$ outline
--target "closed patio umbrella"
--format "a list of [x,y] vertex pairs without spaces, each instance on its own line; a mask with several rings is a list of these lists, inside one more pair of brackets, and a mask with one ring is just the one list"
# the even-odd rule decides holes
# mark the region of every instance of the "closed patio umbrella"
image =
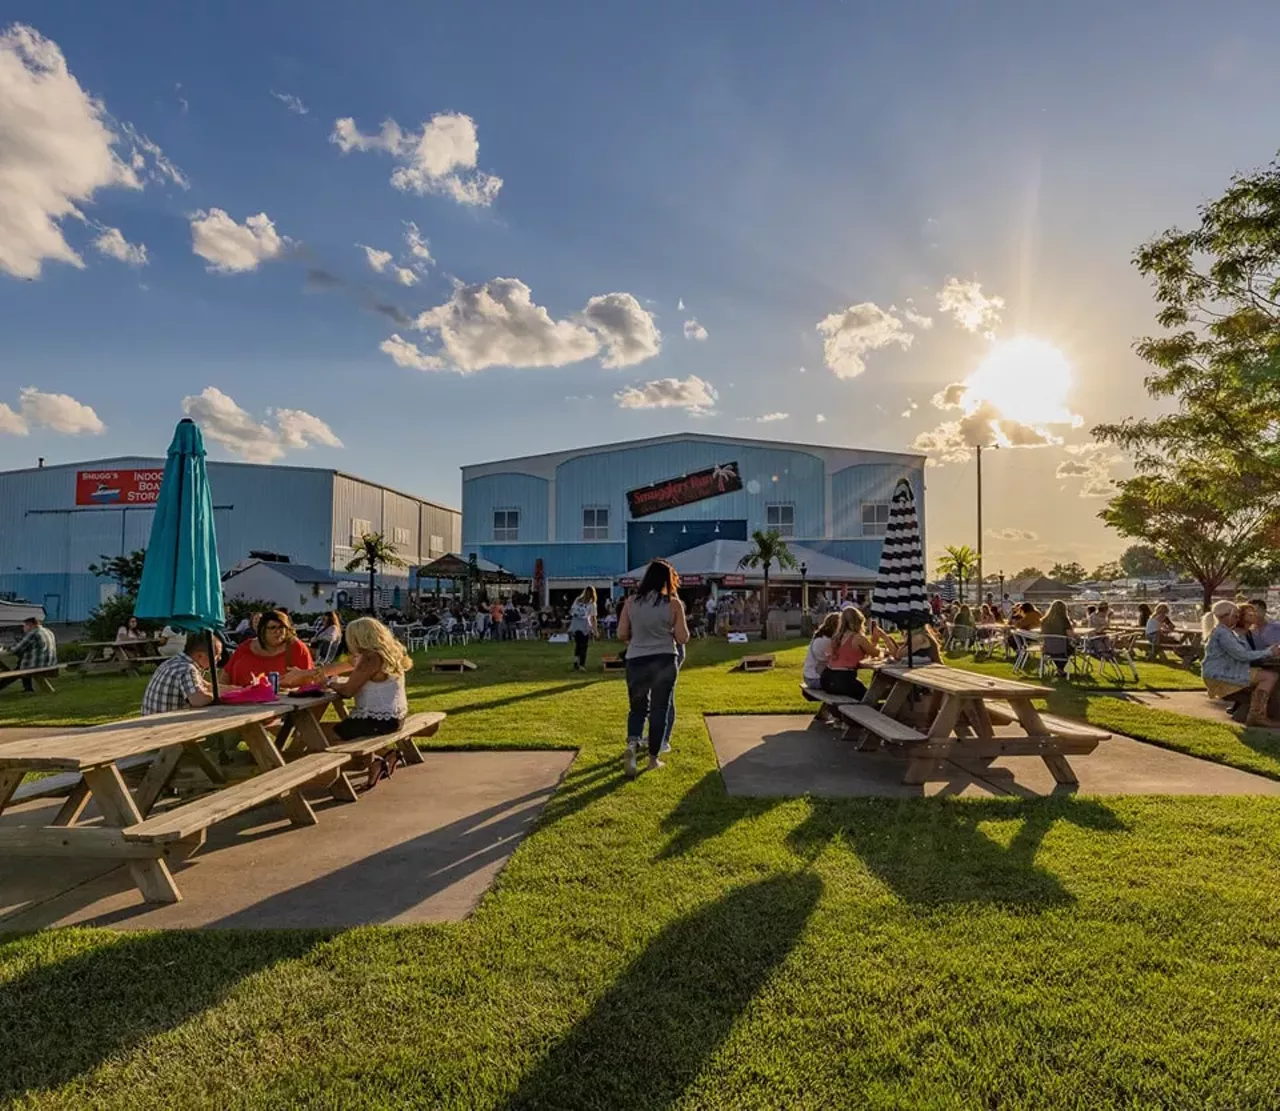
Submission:
[[217,661],[212,650],[212,633],[221,629],[224,614],[212,499],[208,483],[203,440],[199,427],[188,418],[178,423],[168,453],[154,516],[134,613],[141,620],[162,621],[178,629],[207,632],[214,697],[217,698]]
[[882,623],[907,630],[907,664],[911,667],[911,629],[922,626],[932,618],[926,595],[925,573],[919,523],[912,487],[906,479],[899,479],[892,496],[888,522],[870,609],[871,615]]

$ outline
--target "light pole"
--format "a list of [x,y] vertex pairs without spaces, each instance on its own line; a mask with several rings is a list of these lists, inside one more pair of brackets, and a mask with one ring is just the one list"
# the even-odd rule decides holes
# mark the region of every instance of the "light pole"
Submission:
[[[983,521],[982,454],[984,445],[979,442],[976,446],[977,467],[976,480],[977,506],[977,560],[978,604],[982,602],[984,584],[983,579]],[[998,450],[1000,445],[997,443],[989,446],[993,449]]]
[[801,618],[802,630],[807,632],[808,619],[809,613],[809,602],[807,590],[807,562],[801,561],[799,568],[802,584],[801,604],[802,614]]

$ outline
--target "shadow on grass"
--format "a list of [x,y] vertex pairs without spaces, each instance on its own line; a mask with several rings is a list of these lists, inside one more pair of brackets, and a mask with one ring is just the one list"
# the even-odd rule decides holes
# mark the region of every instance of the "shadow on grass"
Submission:
[[40,964],[0,987],[0,1104],[27,1093],[57,1088],[98,1067],[102,1063],[220,1003],[241,981],[278,963],[304,957],[325,938],[320,933],[220,934],[170,932],[127,936],[66,959]]
[[[1109,808],[1095,800],[1064,796],[1032,800],[871,800],[840,804],[814,801],[810,816],[788,835],[789,846],[802,857],[813,858],[834,838],[842,837],[863,862],[905,902],[921,905],[992,903],[1038,911],[1075,900],[1057,875],[1037,865],[1035,858],[1045,836],[1058,821],[1101,832],[1121,832],[1127,827]],[[1006,846],[979,828],[981,822],[1014,821],[1021,823]]]
[[467,713],[495,709],[539,698],[552,697],[573,691],[588,685],[590,681],[568,682],[557,686],[539,688],[485,702],[465,703],[451,707],[448,712],[452,715],[462,715]]
[[666,1107],[676,1103],[705,1066],[745,1009],[793,948],[821,894],[822,883],[812,872],[772,878],[738,889],[668,926],[607,990],[584,1019],[529,1073],[506,1104],[507,1108],[577,1108]]
[[727,795],[721,770],[715,769],[705,774],[681,799],[674,809],[662,819],[661,829],[671,837],[656,855],[658,861],[690,852],[702,842],[721,835],[738,822],[761,815],[788,799],[781,797],[756,797]]

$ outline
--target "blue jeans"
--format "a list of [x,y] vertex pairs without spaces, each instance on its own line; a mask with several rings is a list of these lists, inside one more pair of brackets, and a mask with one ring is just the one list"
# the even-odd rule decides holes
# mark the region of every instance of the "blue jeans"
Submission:
[[634,659],[628,656],[626,663],[629,704],[627,723],[627,741],[638,741],[643,734],[646,720],[648,720],[648,747],[651,758],[657,756],[668,725],[668,718],[671,712],[671,699],[677,675],[676,655],[648,655]]
[[[670,700],[665,730],[662,739],[662,745],[668,744],[673,729],[675,718],[674,683],[673,685]],[[686,646],[682,644],[677,644],[675,657],[677,677],[686,657]]]

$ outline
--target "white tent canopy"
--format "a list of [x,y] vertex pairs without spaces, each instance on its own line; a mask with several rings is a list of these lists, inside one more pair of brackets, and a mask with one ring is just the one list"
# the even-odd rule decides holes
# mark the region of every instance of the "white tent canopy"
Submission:
[[[741,575],[749,585],[763,584],[763,568],[742,567],[739,562],[755,546],[749,541],[720,539],[677,553],[666,558],[681,576],[700,576],[703,580],[718,579],[726,575]],[[775,562],[770,569],[770,584],[798,584],[802,581],[798,564],[806,564],[806,579],[811,584],[833,583],[870,586],[876,581],[876,571],[805,547],[787,545],[798,566],[791,569],[779,568]],[[645,565],[626,573],[625,578],[639,580],[644,575]]]

